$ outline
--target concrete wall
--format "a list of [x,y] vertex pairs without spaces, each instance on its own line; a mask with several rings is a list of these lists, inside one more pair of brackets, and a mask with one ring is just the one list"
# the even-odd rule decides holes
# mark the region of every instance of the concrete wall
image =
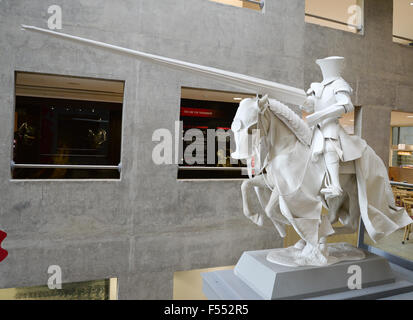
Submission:
[[[0,288],[47,284],[47,267],[52,264],[60,265],[63,271],[63,281],[67,282],[114,277],[119,277],[119,297],[123,299],[172,298],[173,271],[235,264],[244,250],[282,247],[282,241],[273,228],[259,228],[242,216],[240,182],[177,182],[177,166],[154,166],[150,155],[155,144],[151,140],[153,130],[160,128],[174,129],[174,121],[179,120],[180,86],[227,89],[215,83],[104,51],[20,30],[20,23],[47,28],[47,7],[53,4],[61,5],[63,10],[63,32],[145,51],[270,79],[301,87],[303,82],[303,63],[301,55],[304,37],[303,2],[299,0],[268,2],[265,14],[251,10],[226,6],[205,0],[122,1],[96,0],[49,1],[43,0],[2,0],[0,4],[0,200],[0,228],[9,234],[3,245],[9,252],[9,257],[0,264]],[[123,168],[121,181],[10,181],[10,167],[12,138],[15,70],[126,80],[124,109],[122,157]]]
[[[86,37],[110,43],[273,80],[299,87],[305,87],[322,76],[314,63],[315,59],[333,54],[346,56],[349,67],[345,75],[356,90],[355,102],[363,107],[362,134],[383,158],[384,150],[380,150],[388,137],[386,123],[367,125],[376,114],[375,108],[387,111],[396,106],[402,106],[408,111],[413,110],[412,90],[413,50],[391,43],[391,0],[366,0],[366,33],[361,36],[304,23],[304,0],[266,1],[265,13],[222,5],[205,0],[122,1],[96,0],[49,1],[43,0],[2,0],[0,7],[0,228],[9,234],[3,245],[9,252],[9,257],[0,264],[0,288],[46,284],[48,265],[59,264],[63,271],[63,281],[67,282],[114,277],[119,277],[119,294],[121,299],[172,298],[172,275],[174,271],[234,264],[244,250],[278,247],[283,244],[273,228],[259,228],[248,221],[242,214],[239,182],[177,182],[177,166],[155,166],[151,159],[153,130],[168,127],[173,133],[174,123],[179,117],[180,87],[184,86],[235,90],[209,81],[100,50],[20,30],[21,23],[47,28],[47,8],[54,3],[63,7],[63,32]],[[10,181],[10,169],[13,117],[14,91],[13,75],[15,70],[126,80],[123,127],[122,158],[123,168],[121,181]]]

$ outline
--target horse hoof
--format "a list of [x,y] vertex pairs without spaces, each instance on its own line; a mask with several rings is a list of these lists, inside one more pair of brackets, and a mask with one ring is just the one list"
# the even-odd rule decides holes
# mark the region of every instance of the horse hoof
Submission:
[[294,246],[294,248],[301,250],[306,246],[306,242],[302,239],[298,241]]

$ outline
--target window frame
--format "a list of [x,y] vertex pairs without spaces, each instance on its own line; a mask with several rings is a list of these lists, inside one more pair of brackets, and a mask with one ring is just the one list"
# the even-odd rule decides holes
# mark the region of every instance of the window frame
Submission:
[[[352,34],[364,36],[365,28],[365,4],[364,0],[357,0],[357,5],[361,10],[361,24],[360,22],[361,27],[359,28],[355,25],[350,25],[346,22],[334,19],[328,17],[324,17],[309,13],[307,13],[307,0],[305,0],[305,13],[304,17],[305,23],[316,25],[327,28],[340,31],[347,32]],[[354,31],[346,30],[343,28],[337,28],[333,26],[323,25],[323,24],[307,21],[307,17],[316,19],[318,20],[336,24],[337,25],[345,26],[349,27],[353,27],[357,30]]]
[[[396,35],[395,29],[396,25],[396,12],[395,8],[396,6],[395,2],[398,0],[393,0],[393,8],[392,27],[392,42],[395,44],[400,45],[404,47],[412,47],[413,49],[413,35],[412,38],[406,37],[403,35]],[[410,2],[410,8],[413,12],[413,2]]]
[[[265,6],[265,0],[208,0],[219,4],[238,8],[245,9],[249,9],[253,11],[264,12]],[[240,3],[240,5],[236,5],[235,3],[231,3],[229,2],[233,2],[236,1]],[[244,4],[248,4],[245,7]],[[255,7],[258,6],[259,8]]]

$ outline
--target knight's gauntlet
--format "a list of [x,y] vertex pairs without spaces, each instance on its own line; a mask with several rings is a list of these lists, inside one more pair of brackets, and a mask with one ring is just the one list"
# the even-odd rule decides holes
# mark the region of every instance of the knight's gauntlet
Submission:
[[300,110],[305,111],[305,112],[310,113],[314,112],[315,100],[314,96],[312,95],[310,96],[308,96],[304,102],[300,107]]

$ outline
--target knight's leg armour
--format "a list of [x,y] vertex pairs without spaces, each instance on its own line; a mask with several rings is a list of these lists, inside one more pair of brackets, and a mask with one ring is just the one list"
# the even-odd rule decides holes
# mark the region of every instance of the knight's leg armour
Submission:
[[326,196],[326,198],[336,197],[341,195],[342,191],[340,184],[339,175],[339,164],[340,158],[337,152],[336,148],[337,148],[334,144],[334,142],[329,139],[326,139],[324,158],[328,173],[327,186],[326,188],[321,190]]

